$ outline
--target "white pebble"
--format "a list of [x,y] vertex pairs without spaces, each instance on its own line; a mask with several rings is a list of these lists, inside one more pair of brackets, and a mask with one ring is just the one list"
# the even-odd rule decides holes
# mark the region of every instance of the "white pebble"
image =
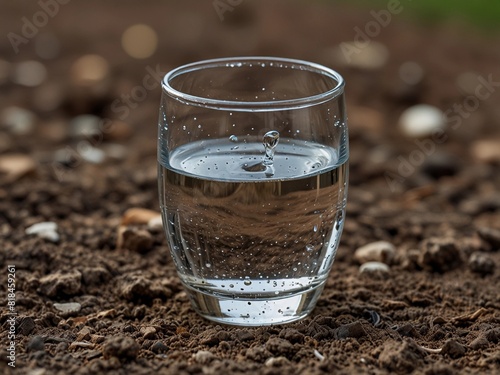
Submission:
[[94,115],[86,114],[84,115],[80,115],[73,118],[70,123],[70,135],[75,138],[82,138],[100,135],[101,132],[100,127],[100,123],[101,119]]
[[99,164],[103,162],[106,158],[106,155],[104,151],[94,147],[87,147],[80,150],[80,154],[83,159],[88,162],[95,164]]
[[60,311],[65,313],[78,312],[81,310],[81,303],[71,302],[69,303],[54,303],[54,308]]
[[389,265],[388,267],[385,263],[377,262],[368,262],[363,264],[362,264],[359,269],[360,274],[361,273],[376,273],[374,272],[388,273],[390,270]]
[[431,135],[435,132],[444,129],[445,125],[444,113],[439,109],[430,105],[422,104],[420,105],[416,105],[405,110],[400,116],[399,123],[405,135],[417,138]]
[[209,351],[201,350],[196,353],[193,356],[196,362],[202,364],[207,364],[211,362],[211,361],[215,359],[215,355]]
[[58,242],[60,238],[59,234],[57,232],[58,227],[56,223],[52,222],[42,222],[33,225],[29,227],[24,232],[29,235],[37,235],[38,237],[46,239],[52,242]]
[[354,258],[361,264],[373,261],[377,262],[381,262],[387,264],[391,264],[395,256],[396,250],[394,246],[390,243],[385,241],[377,241],[365,245],[357,249],[354,254]]
[[24,135],[30,133],[34,128],[35,121],[35,117],[34,113],[26,109],[14,106],[12,106],[3,110],[0,119],[0,123],[8,128],[12,133],[20,135]]
[[159,216],[153,218],[149,220],[147,226],[148,226],[148,230],[154,233],[157,233],[162,231],[163,229],[163,225],[162,218],[159,214]]

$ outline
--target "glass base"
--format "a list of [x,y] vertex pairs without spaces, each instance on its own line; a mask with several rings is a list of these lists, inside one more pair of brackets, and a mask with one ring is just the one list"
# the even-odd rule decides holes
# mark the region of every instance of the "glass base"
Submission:
[[324,286],[324,282],[314,288],[290,295],[278,298],[246,298],[243,296],[232,298],[218,296],[195,289],[185,285],[185,289],[194,309],[202,316],[207,319],[222,324],[241,326],[265,326],[289,323],[305,318],[314,308]]

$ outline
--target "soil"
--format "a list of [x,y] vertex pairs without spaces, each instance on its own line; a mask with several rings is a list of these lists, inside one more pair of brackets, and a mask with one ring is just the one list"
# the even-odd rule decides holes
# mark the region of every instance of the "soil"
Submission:
[[[15,54],[7,38],[2,38],[0,68],[0,188],[1,340],[0,372],[7,374],[213,374],[217,373],[294,374],[389,374],[494,374],[500,372],[500,114],[496,86],[486,87],[488,97],[474,100],[480,76],[498,82],[499,33],[479,31],[455,21],[424,25],[401,12],[372,39],[371,46],[386,46],[390,58],[379,66],[342,66],[334,50],[339,43],[355,39],[355,26],[362,28],[374,19],[369,9],[318,2],[242,2],[220,20],[211,2],[153,2],[88,1],[63,5]],[[149,213],[122,218],[130,207],[158,211],[156,159],[156,123],[160,91],[158,85],[138,100],[125,101],[123,95],[136,95],[146,76],[194,60],[231,55],[274,55],[312,60],[336,68],[345,78],[351,142],[349,201],[344,231],[337,257],[321,299],[310,317],[290,325],[252,328],[223,326],[201,319],[191,308],[175,272],[164,234],[145,220]],[[439,140],[406,137],[397,122],[403,109],[423,102],[450,112],[448,127]],[[119,44],[122,32],[133,23],[149,23],[159,34],[159,48],[152,57],[140,61],[126,55]],[[390,271],[360,272],[355,250],[376,240],[394,244],[395,254],[379,259],[389,263]],[[31,21],[41,5],[2,3],[2,35],[21,32],[24,17]],[[8,358],[10,318],[7,302],[8,265],[15,265],[15,367]],[[47,79],[36,87],[18,83],[23,60],[39,60],[48,71]],[[79,57],[89,54],[102,55],[111,68],[100,78],[86,75],[73,65]],[[92,137],[78,133],[75,116],[89,114],[113,120],[112,126],[92,132]],[[399,72],[402,63],[415,60],[423,70],[423,79],[414,85]],[[45,221],[57,222],[56,234],[26,234],[27,227]],[[85,161],[83,147],[90,142],[105,153],[105,160]],[[34,118],[26,120],[8,120],[5,113],[14,106],[30,110]]]

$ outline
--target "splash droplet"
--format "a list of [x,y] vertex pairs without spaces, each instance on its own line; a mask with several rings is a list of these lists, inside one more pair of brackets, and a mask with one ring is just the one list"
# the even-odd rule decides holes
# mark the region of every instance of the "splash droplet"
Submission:
[[276,146],[278,145],[279,141],[279,131],[271,130],[265,134],[263,138],[263,142],[265,149],[265,157],[263,163],[267,168],[266,171],[266,176],[270,177],[274,175],[274,168],[273,164]]

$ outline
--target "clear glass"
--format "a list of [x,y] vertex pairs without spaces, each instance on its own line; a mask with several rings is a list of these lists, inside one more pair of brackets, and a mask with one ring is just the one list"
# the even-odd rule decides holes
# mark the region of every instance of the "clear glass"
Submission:
[[330,69],[310,62],[270,57],[242,57],[204,61],[180,67],[168,73],[164,78],[159,123],[158,149],[160,205],[169,246],[180,278],[195,310],[205,318],[224,324],[255,326],[287,323],[303,318],[312,311],[321,293],[334,260],[344,222],[347,188],[348,135],[343,91],[344,85],[342,76]]

